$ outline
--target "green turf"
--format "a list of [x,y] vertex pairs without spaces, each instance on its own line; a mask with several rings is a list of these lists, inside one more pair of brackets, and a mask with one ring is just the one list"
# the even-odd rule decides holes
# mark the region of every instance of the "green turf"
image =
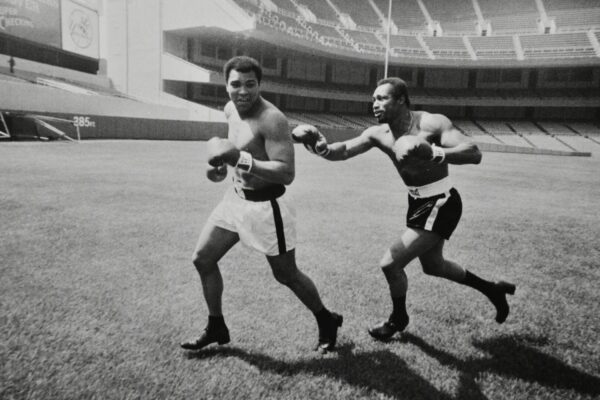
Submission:
[[388,159],[376,150],[344,163],[327,163],[297,147],[297,178],[290,191],[295,199],[298,216],[298,264],[316,283],[328,308],[345,314],[337,352],[323,357],[311,351],[316,341],[316,322],[290,292],[273,279],[264,257],[237,245],[221,262],[225,282],[224,309],[232,337],[232,344],[189,355],[178,348],[178,341],[197,334],[205,326],[206,312],[191,257],[197,234],[228,183],[213,184],[204,177],[204,142],[90,141],[79,144],[55,143],[0,143],[0,399],[122,399],[126,398],[229,399],[600,399],[600,350],[599,239],[600,159],[486,153],[480,166],[451,167],[451,173],[464,202],[463,220],[446,248],[447,256],[486,278],[513,280],[518,286],[508,321],[500,326],[493,321],[493,311],[482,296],[460,285],[423,275],[417,262],[408,266],[410,323],[406,333],[388,343],[373,342],[366,332],[367,326],[388,316],[390,309],[387,286],[377,264],[383,252],[403,230],[407,194]]

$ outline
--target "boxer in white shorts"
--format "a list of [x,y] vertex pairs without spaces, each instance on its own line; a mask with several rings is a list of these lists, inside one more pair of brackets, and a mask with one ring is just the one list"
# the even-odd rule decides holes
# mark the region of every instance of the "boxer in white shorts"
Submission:
[[407,218],[407,229],[382,257],[380,264],[389,286],[392,299],[393,310],[388,320],[370,328],[369,332],[375,339],[386,340],[397,332],[403,331],[410,321],[406,309],[407,278],[404,268],[412,260],[418,257],[426,274],[444,278],[472,287],[487,296],[496,309],[496,322],[503,323],[510,312],[505,294],[514,294],[515,285],[504,282],[491,282],[480,278],[456,263],[444,258],[443,251],[445,240],[449,239],[460,218],[462,205],[458,192],[453,188],[448,177],[448,164],[478,164],[482,156],[477,146],[470,139],[454,128],[450,120],[443,115],[411,110],[406,83],[401,78],[387,78],[379,81],[373,95],[373,111],[380,124],[369,128],[359,136],[343,142],[328,144],[326,138],[314,127],[309,125],[299,126],[291,134],[295,140],[303,143],[308,150],[330,161],[345,160],[377,147],[391,159],[400,176],[409,189],[409,206]]
[[[224,110],[229,130],[227,139],[213,138],[207,142],[208,164],[207,177],[214,182],[222,182],[231,168],[234,176],[234,186],[228,189],[223,199],[210,216],[201,233],[193,257],[193,262],[200,276],[204,297],[208,310],[208,324],[200,336],[181,343],[181,347],[188,350],[198,350],[212,343],[224,344],[230,341],[229,332],[222,313],[221,301],[223,289],[223,281],[217,262],[239,241],[266,255],[267,260],[277,281],[287,286],[316,317],[318,328],[318,340],[317,349],[323,353],[335,349],[338,328],[342,325],[342,316],[331,312],[324,307],[314,282],[297,268],[295,257],[296,232],[294,211],[288,203],[285,186],[291,184],[295,176],[294,149],[287,120],[281,111],[260,96],[262,70],[257,61],[249,57],[240,56],[229,60],[224,67],[226,86],[230,99]],[[256,288],[247,288],[250,295]]]
[[208,221],[216,226],[232,232],[237,232],[242,243],[268,256],[282,255],[296,247],[296,229],[295,210],[290,203],[284,185],[275,185],[267,191],[263,190],[263,197],[256,195],[255,191],[245,190],[232,185],[226,192],[223,199],[209,217]]

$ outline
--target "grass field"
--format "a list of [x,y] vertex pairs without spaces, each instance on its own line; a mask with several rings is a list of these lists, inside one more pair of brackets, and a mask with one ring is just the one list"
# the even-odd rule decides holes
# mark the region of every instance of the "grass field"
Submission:
[[203,330],[207,316],[197,275],[190,261],[198,232],[227,185],[210,183],[204,176],[204,142],[91,141],[80,144],[52,143],[0,143],[0,398],[7,399],[467,399],[600,399],[600,212],[600,157],[582,158],[486,153],[480,166],[451,167],[451,175],[464,200],[463,220],[446,248],[447,256],[486,278],[511,280],[518,285],[508,322],[500,326],[493,321],[494,312],[482,296],[468,288],[424,275],[416,262],[408,266],[410,324],[405,333],[388,343],[373,342],[365,328],[387,316],[391,308],[384,277],[376,265],[381,255],[403,229],[407,193],[388,160],[376,150],[344,163],[327,163],[297,147],[297,177],[289,192],[295,197],[298,216],[298,266],[314,279],[328,307],[345,315],[337,352],[322,356],[312,350],[317,338],[314,318],[287,289],[274,281],[264,257],[238,245],[220,262],[225,283],[224,308],[233,342],[192,355],[179,350],[178,342]]

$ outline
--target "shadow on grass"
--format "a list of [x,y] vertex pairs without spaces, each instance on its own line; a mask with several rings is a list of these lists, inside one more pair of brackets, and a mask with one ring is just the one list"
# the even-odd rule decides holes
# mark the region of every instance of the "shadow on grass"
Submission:
[[478,387],[474,379],[478,374],[486,372],[538,384],[548,388],[572,390],[581,395],[589,395],[596,396],[600,395],[600,378],[586,373],[567,365],[558,359],[541,352],[533,346],[547,344],[547,340],[541,337],[525,336],[508,336],[473,342],[474,346],[490,354],[488,358],[478,358],[460,359],[445,351],[438,349],[416,336],[406,332],[399,341],[416,345],[428,355],[435,358],[442,364],[455,369],[461,372],[461,387],[466,388]]
[[490,357],[461,359],[445,351],[432,346],[419,337],[406,332],[396,343],[410,343],[418,347],[427,355],[434,358],[443,365],[459,371],[460,375],[456,396],[452,396],[435,388],[432,384],[415,372],[406,362],[390,351],[377,351],[362,353],[354,353],[352,345],[340,346],[336,353],[319,358],[294,362],[280,360],[261,354],[252,353],[236,347],[210,348],[200,352],[186,354],[191,359],[202,359],[216,357],[236,357],[256,367],[260,370],[286,376],[305,374],[317,376],[324,375],[344,381],[357,388],[369,390],[399,399],[469,399],[482,400],[487,398],[481,391],[475,379],[483,372],[540,384],[550,389],[565,389],[574,391],[582,395],[600,395],[600,378],[577,370],[550,356],[544,354],[531,346],[545,344],[544,339],[525,336],[495,338],[474,343],[475,346],[490,354]]
[[187,354],[190,359],[202,359],[214,357],[236,357],[264,371],[286,376],[305,374],[317,376],[326,375],[346,382],[361,389],[370,390],[400,399],[443,399],[452,400],[451,396],[438,390],[409,367],[407,363],[389,351],[376,351],[364,353],[352,353],[353,345],[345,345],[338,347],[335,353],[313,359],[294,362],[280,360],[261,354],[251,353],[239,348],[234,347],[207,349],[201,352]]

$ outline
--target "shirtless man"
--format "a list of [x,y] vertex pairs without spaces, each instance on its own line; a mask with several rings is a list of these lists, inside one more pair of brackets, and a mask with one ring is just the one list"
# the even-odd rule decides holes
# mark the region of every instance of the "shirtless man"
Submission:
[[[209,313],[208,324],[200,337],[181,343],[181,347],[188,350],[198,350],[212,343],[224,344],[230,341],[229,332],[223,317],[221,303],[223,288],[222,278],[217,262],[239,241],[265,254],[276,280],[290,288],[293,292],[314,314],[317,320],[319,335],[317,350],[324,352],[332,350],[336,344],[337,330],[342,324],[342,316],[328,311],[323,305],[318,292],[312,280],[297,268],[295,258],[295,211],[285,193],[287,185],[291,184],[295,176],[294,150],[287,120],[281,111],[260,96],[262,70],[257,61],[249,57],[240,56],[229,60],[224,67],[226,86],[230,99],[224,110],[229,125],[228,139],[212,138],[207,143],[208,163],[207,176],[211,181],[219,182],[225,179],[229,168],[233,174],[233,185],[227,190],[221,203],[214,209],[200,235],[193,257],[193,262],[200,276],[204,296]],[[249,288],[249,295],[255,289]]]
[[448,172],[448,164],[479,164],[482,156],[477,146],[453,127],[451,121],[443,115],[409,110],[410,104],[406,83],[397,77],[380,80],[373,94],[373,111],[380,124],[367,129],[358,137],[342,142],[328,144],[324,136],[313,126],[301,125],[294,129],[292,136],[310,151],[330,161],[345,160],[363,153],[373,148],[378,148],[390,158],[403,181],[408,187],[408,199],[407,228],[398,240],[383,255],[380,264],[389,286],[392,299],[393,309],[389,319],[369,329],[370,335],[379,340],[386,340],[405,329],[410,320],[406,310],[407,276],[403,268],[417,256],[426,274],[445,278],[475,288],[486,296],[496,308],[496,320],[499,324],[505,321],[510,311],[505,294],[514,294],[515,285],[501,281],[496,283],[484,280],[443,256],[443,247],[458,224],[462,210],[460,195],[451,183]]

